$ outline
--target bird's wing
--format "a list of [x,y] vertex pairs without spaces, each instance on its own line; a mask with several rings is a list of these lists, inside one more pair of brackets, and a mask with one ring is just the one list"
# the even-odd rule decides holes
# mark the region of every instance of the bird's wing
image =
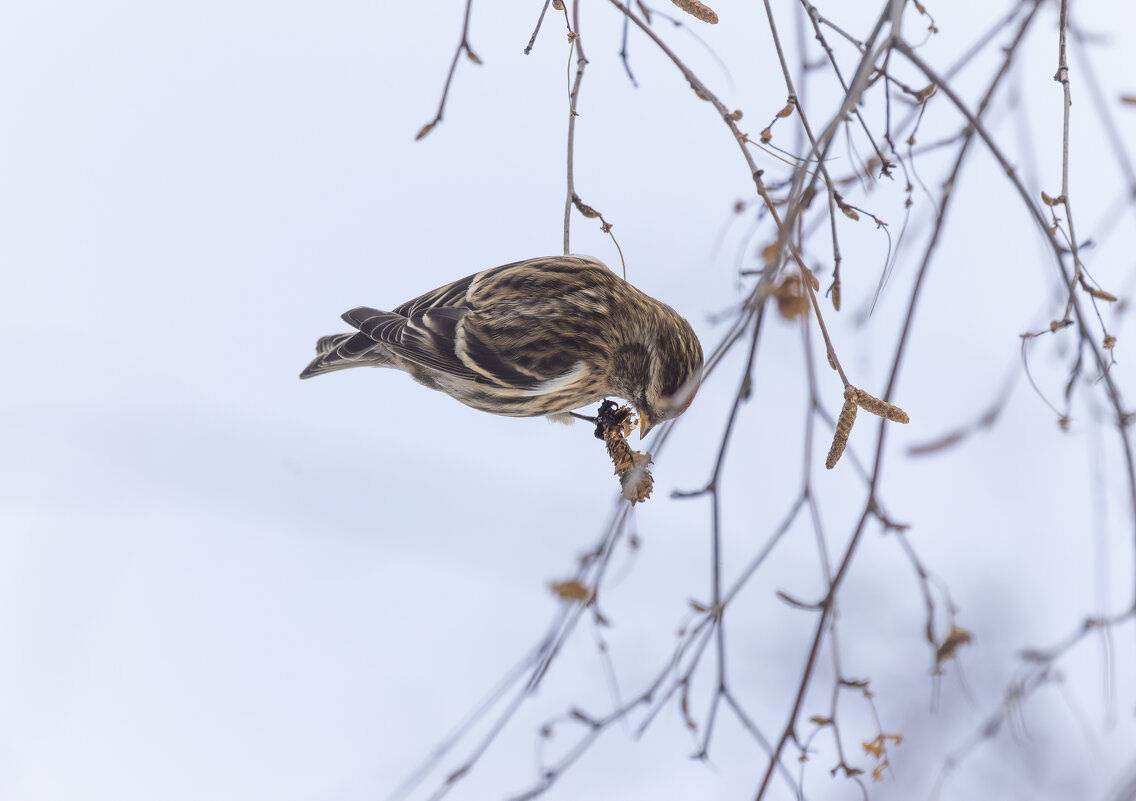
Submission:
[[457,308],[465,305],[470,288],[476,280],[488,272],[495,272],[501,268],[487,271],[470,275],[408,301],[394,309],[394,313],[404,317],[409,317],[420,311],[437,308]]
[[[574,382],[580,375],[580,359],[601,348],[592,335],[595,324],[577,315],[564,315],[575,307],[556,308],[579,282],[574,280],[578,271],[599,269],[608,274],[607,268],[591,259],[555,257],[516,262],[473,274],[413,299],[386,313],[363,307],[345,313],[343,319],[403,359],[463,380],[533,395]],[[505,302],[518,297],[524,302]]]
[[567,362],[550,365],[551,370],[539,369],[542,365],[523,366],[493,345],[493,330],[489,330],[471,309],[463,307],[440,307],[420,309],[408,317],[392,312],[384,312],[366,307],[359,307],[344,314],[343,319],[359,330],[360,334],[381,345],[403,359],[462,380],[522,391],[535,389],[562,378],[574,366]]

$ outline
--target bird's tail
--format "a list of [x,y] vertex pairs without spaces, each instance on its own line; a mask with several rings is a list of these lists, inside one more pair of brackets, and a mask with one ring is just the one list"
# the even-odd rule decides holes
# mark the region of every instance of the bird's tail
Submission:
[[321,374],[357,366],[389,366],[392,362],[382,346],[363,333],[345,333],[321,337],[316,344],[317,357],[299,374],[302,380]]

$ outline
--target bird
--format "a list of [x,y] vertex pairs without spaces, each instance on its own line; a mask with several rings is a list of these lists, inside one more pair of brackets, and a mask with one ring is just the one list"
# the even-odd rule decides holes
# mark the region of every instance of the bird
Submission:
[[402,370],[427,387],[446,393],[468,406],[494,414],[517,417],[545,416],[570,423],[575,410],[612,396],[628,400],[638,412],[640,439],[660,422],[678,417],[690,406],[701,381],[704,359],[701,345],[689,322],[667,305],[638,290],[597,259],[586,256],[549,256],[518,261],[478,272],[417,297],[388,312],[361,306],[341,315],[356,331],[320,337],[316,346],[317,355],[300,374],[301,379],[359,366],[391,367]]

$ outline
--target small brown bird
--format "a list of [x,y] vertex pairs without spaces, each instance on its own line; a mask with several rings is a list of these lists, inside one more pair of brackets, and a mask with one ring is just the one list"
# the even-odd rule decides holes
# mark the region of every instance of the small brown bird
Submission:
[[641,438],[658,422],[679,417],[691,403],[700,383],[704,355],[690,324],[668,306],[644,294],[595,259],[581,256],[555,256],[526,260],[479,272],[416,298],[388,312],[360,306],[341,316],[359,332],[324,336],[316,343],[317,356],[299,376],[303,378],[356,366],[394,367],[405,371],[425,386],[442,391],[473,408],[505,416],[543,416],[566,419],[569,412],[612,395],[633,402],[639,414]]

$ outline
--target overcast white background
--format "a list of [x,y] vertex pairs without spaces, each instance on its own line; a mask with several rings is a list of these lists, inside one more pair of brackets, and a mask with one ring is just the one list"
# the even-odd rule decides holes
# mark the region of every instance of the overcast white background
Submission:
[[[434,115],[464,3],[8,2],[0,5],[0,329],[4,359],[0,421],[0,799],[383,799],[532,644],[558,607],[546,584],[567,575],[610,517],[617,489],[608,461],[587,429],[479,414],[392,371],[357,370],[299,382],[317,337],[344,329],[337,315],[359,304],[387,308],[474,270],[561,250],[568,50],[561,20],[550,16],[531,56],[521,55],[541,4],[476,2],[470,40],[485,66],[460,61],[444,122],[420,143],[412,137]],[[1020,648],[1053,644],[1093,609],[1119,609],[1132,592],[1132,533],[1113,432],[1082,413],[1066,436],[1019,374],[1009,415],[950,460],[910,460],[902,450],[975,417],[1018,363],[1018,334],[1056,317],[1045,250],[987,158],[978,156],[928,288],[898,399],[914,421],[892,437],[884,501],[951,592],[977,642],[961,655],[969,687],[948,676],[934,718],[918,588],[895,545],[872,530],[848,587],[846,672],[871,677],[886,729],[907,735],[879,797],[925,797],[940,763],[998,704]],[[634,283],[687,315],[708,349],[722,333],[710,318],[741,299],[730,207],[753,190],[727,131],[641,35],[632,38],[638,90],[622,74],[616,16],[605,3],[587,4],[582,29],[590,63],[579,111],[577,190],[613,222]],[[637,687],[667,659],[687,597],[707,597],[707,505],[667,497],[705,482],[741,363],[736,356],[700,395],[656,469],[656,496],[635,511],[643,546],[608,598],[609,642],[626,686]],[[1101,798],[1136,752],[1132,624],[1114,641],[1118,698],[1106,703],[1100,646],[1087,643],[1066,666],[1072,680],[1028,710],[1029,736],[991,743],[947,784],[943,798]],[[727,561],[735,572],[784,514],[799,473],[803,395],[799,328],[772,319],[759,356],[755,399],[740,423],[726,489]],[[689,759],[693,746],[672,704],[639,744],[617,726],[548,798],[750,798],[765,760],[725,716],[709,766]],[[733,676],[768,735],[778,733],[810,623],[771,602],[777,588],[810,598],[822,589],[807,538],[757,579],[731,633]],[[534,782],[536,727],[575,704],[600,712],[611,699],[586,626],[555,668],[536,710],[524,713],[454,797],[499,798]],[[760,7],[720,4],[721,25],[698,29],[730,67],[729,77],[690,38],[659,28],[756,133],[785,100]],[[1052,10],[1022,60],[1017,111],[996,115],[998,135],[1017,148],[1013,113],[1033,121],[1026,176],[1058,194],[1060,102]],[[898,272],[869,327],[832,323],[854,382],[881,390],[911,274]],[[1136,91],[1130,2],[1073,3],[1088,30],[1119,37],[1095,53],[1111,98]],[[962,2],[931,8],[943,33],[923,51],[942,66],[973,38],[990,3]],[[864,224],[847,232],[846,298],[871,297],[886,244]],[[1118,196],[1117,174],[1104,160],[1075,170],[1074,190],[1087,228]],[[1132,213],[1089,263],[1108,290],[1131,288]],[[838,539],[859,498],[851,468],[818,475]],[[1076,104],[1075,153],[1101,159],[1104,149],[1087,102]],[[575,218],[573,249],[619,263],[593,221]],[[859,797],[854,784],[831,780],[821,759],[806,786],[820,797]],[[1051,398],[1063,390],[1064,363],[1048,371],[1043,344],[1037,373]],[[1125,137],[1136,141],[1136,112],[1113,104]],[[875,6],[841,17],[864,36]],[[1122,328],[1118,380],[1134,396]],[[825,371],[831,411],[839,409],[839,384]]]

